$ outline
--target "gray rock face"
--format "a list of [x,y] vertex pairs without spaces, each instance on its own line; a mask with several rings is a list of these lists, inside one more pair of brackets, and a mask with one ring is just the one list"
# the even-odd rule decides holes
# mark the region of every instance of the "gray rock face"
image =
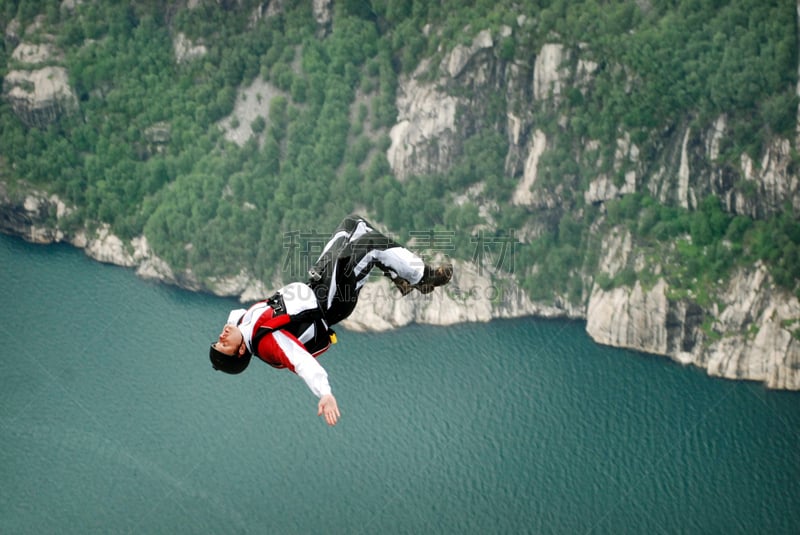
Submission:
[[398,91],[397,107],[399,112],[397,124],[390,131],[391,144],[387,152],[387,157],[396,177],[401,180],[412,174],[427,174],[439,172],[449,167],[452,162],[456,131],[456,109],[459,103],[458,99],[440,90],[433,84],[420,84],[413,76],[402,83]]
[[56,219],[68,213],[68,209],[54,196],[48,196],[43,192],[32,190],[16,193],[10,192],[6,184],[0,180],[0,232],[20,236],[33,243],[51,243],[63,240],[63,233],[57,229]]
[[[662,277],[649,289],[637,281],[633,287],[621,287],[605,290],[595,284],[586,309],[587,333],[598,343],[663,355],[685,364],[692,364],[705,368],[710,375],[734,379],[760,380],[772,388],[800,390],[800,342],[793,332],[800,327],[800,302],[797,297],[775,286],[765,266],[760,263],[751,268],[739,270],[729,282],[716,290],[712,306],[703,308],[690,297],[671,297],[668,283]],[[638,261],[629,232],[617,229],[605,242],[599,268],[603,273],[617,274],[627,265]]]
[[[23,41],[18,44],[12,53],[12,61],[20,67],[8,72],[3,81],[3,91],[15,114],[27,126],[43,128],[59,119],[62,115],[75,112],[78,108],[77,96],[69,83],[68,73],[65,68],[56,64],[63,60],[63,54],[50,43],[27,43]],[[12,31],[16,41],[20,36]],[[9,35],[8,28],[5,35]]]
[[775,290],[764,267],[760,266],[752,272],[740,271],[725,290],[720,292],[722,312],[713,317],[692,301],[673,301],[667,298],[668,287],[662,278],[652,289],[645,289],[637,282],[633,288],[619,288],[604,292],[595,286],[587,310],[587,333],[599,343],[638,350],[668,356],[680,362],[705,367],[710,375],[734,379],[760,380],[771,388],[800,390],[800,342],[792,333],[800,317],[800,305],[796,297]]
[[[796,297],[774,287],[764,266],[740,271],[726,287],[717,288],[715,307],[701,307],[692,296],[673,300],[664,278],[648,289],[639,284],[605,291],[593,284],[584,308],[576,313],[562,302],[555,314],[585,316],[589,335],[600,343],[654,353],[706,368],[711,375],[761,381],[773,388],[800,389],[800,340],[792,333],[800,327],[800,306]],[[401,81],[398,99],[399,120],[392,130],[388,159],[397,177],[446,171],[461,152],[459,144],[482,111],[464,95],[467,86],[480,96],[505,84],[510,111],[505,126],[511,142],[506,171],[521,177],[511,202],[534,209],[552,209],[562,204],[561,191],[536,187],[539,161],[548,150],[549,140],[517,103],[526,98],[555,108],[570,86],[585,92],[598,66],[581,56],[585,49],[569,50],[559,43],[545,44],[535,58],[533,73],[514,64],[499,68],[491,34],[481,31],[470,46],[458,45],[442,61],[436,81],[424,82],[415,74]],[[737,173],[741,180],[732,179],[730,168],[715,166],[727,126],[726,116],[720,116],[709,131],[697,131],[688,126],[674,133],[662,150],[677,157],[664,159],[665,166],[653,172],[639,156],[639,149],[623,131],[615,147],[614,171],[624,176],[624,183],[602,174],[592,179],[582,194],[585,204],[600,204],[637,191],[645,191],[661,201],[695,209],[700,199],[713,194],[721,199],[730,213],[762,218],[782,210],[786,201],[800,214],[800,185],[791,163],[792,144],[789,140],[774,139],[757,163],[743,153]],[[485,303],[455,302],[441,296],[436,303],[394,303],[377,310],[361,309],[365,317],[352,319],[356,326],[380,324],[390,327],[414,320],[446,323],[504,316],[497,305],[482,310]],[[649,260],[638,256],[629,233],[611,234],[602,238],[605,251],[598,270],[613,276],[631,264],[641,266]],[[516,305],[526,313],[543,314],[536,305],[521,299]],[[599,143],[589,140],[586,151],[596,151]],[[430,65],[422,64],[418,73],[429,72]],[[660,266],[653,265],[647,268],[658,274]]]
[[69,84],[67,71],[62,67],[51,66],[33,70],[17,70],[9,72],[4,79],[4,92],[14,112],[25,125],[42,128],[58,120],[60,116],[75,111],[77,107],[77,97]]

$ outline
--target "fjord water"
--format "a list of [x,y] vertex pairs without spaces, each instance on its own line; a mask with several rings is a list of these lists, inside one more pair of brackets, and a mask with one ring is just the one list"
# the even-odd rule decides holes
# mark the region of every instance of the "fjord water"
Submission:
[[800,394],[766,391],[761,385],[708,378],[702,371],[653,356],[599,346],[587,339],[582,322],[523,319],[447,327],[413,326],[386,333],[339,332],[339,344],[322,356],[343,414],[339,426],[330,429],[316,416],[316,401],[297,377],[256,362],[241,376],[226,376],[210,368],[206,349],[235,301],[197,294],[138,279],[131,270],[98,264],[68,246],[37,246],[0,235],[1,354],[0,363],[0,533],[273,533],[277,534],[516,533],[798,533],[800,523]]

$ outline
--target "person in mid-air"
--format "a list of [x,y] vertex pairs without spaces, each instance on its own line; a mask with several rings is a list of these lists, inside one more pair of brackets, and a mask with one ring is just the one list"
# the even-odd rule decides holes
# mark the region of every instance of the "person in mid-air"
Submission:
[[373,267],[377,267],[390,278],[404,296],[415,290],[427,294],[450,281],[453,273],[452,264],[430,267],[417,255],[376,230],[371,224],[361,217],[353,215],[344,219],[325,246],[319,258],[310,271],[308,281],[288,284],[266,299],[253,304],[250,308],[231,311],[218,339],[211,344],[209,355],[213,368],[230,374],[242,373],[254,355],[276,368],[286,368],[298,375],[318,398],[318,415],[324,417],[328,425],[334,426],[340,417],[340,411],[328,381],[327,373],[315,358],[335,343],[335,335],[331,327],[349,316],[356,306],[359,293]]

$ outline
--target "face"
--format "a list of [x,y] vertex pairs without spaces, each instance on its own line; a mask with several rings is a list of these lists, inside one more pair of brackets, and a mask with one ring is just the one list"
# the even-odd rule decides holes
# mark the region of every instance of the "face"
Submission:
[[218,341],[212,346],[217,350],[228,355],[239,355],[244,353],[243,335],[237,326],[226,324],[223,329],[218,338]]

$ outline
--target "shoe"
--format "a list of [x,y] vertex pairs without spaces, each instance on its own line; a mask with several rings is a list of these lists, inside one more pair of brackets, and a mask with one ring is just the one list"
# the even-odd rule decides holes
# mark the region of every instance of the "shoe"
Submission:
[[422,279],[416,284],[412,284],[405,279],[398,276],[394,277],[392,281],[404,297],[416,289],[423,294],[427,294],[431,292],[437,287],[447,284],[451,280],[453,273],[453,265],[448,263],[448,264],[434,268],[426,265]]
[[408,281],[400,277],[396,277],[392,279],[392,280],[395,285],[399,290],[402,296],[405,296],[412,292],[414,288]]
[[435,268],[426,265],[422,279],[415,286],[418,291],[423,294],[427,294],[433,291],[435,287],[442,286],[450,282],[453,274],[453,265],[449,263]]

